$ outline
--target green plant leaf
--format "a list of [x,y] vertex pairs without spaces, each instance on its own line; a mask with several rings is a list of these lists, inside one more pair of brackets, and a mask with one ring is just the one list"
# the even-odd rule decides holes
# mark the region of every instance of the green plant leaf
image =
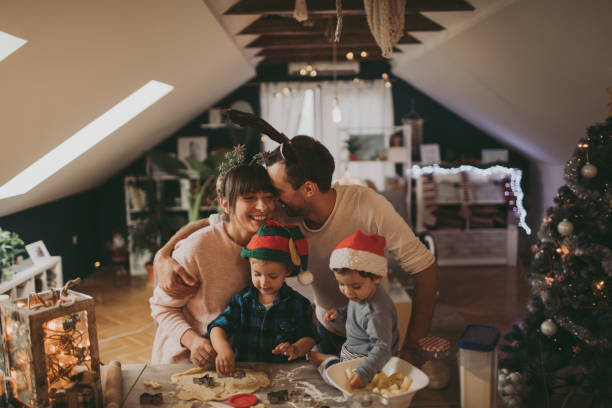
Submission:
[[183,178],[188,178],[187,167],[184,162],[169,154],[161,151],[152,150],[148,152],[148,156],[153,162],[156,165],[163,171],[171,175]]

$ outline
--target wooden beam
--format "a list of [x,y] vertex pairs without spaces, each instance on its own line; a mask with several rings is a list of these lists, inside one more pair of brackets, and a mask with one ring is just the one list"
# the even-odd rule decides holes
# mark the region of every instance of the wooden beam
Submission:
[[[294,18],[277,16],[262,16],[237,34],[246,34],[277,35],[281,36],[290,35],[324,35],[328,32],[335,30],[335,18],[321,18],[311,19],[303,23],[297,22]],[[429,19],[421,14],[407,14],[405,18],[405,32],[430,31],[439,31],[445,28]],[[370,29],[365,16],[345,16],[343,19],[343,26],[342,35],[361,34],[370,34]]]
[[[294,10],[294,2],[286,0],[241,0],[224,13],[229,15],[244,14],[257,14],[292,15]],[[407,0],[406,10],[411,12],[430,11],[473,11],[474,7],[465,0]],[[308,0],[307,5],[309,15],[327,14],[336,15],[335,2],[328,0]],[[364,15],[365,12],[363,4],[363,0],[343,0],[342,5],[343,15]]]
[[[246,46],[248,48],[284,48],[291,47],[304,48],[333,47],[333,43],[327,37],[319,35],[306,36],[302,35],[286,36],[279,36],[263,35],[253,41]],[[340,47],[349,47],[378,46],[371,34],[364,34],[356,35],[343,35],[339,44]],[[399,42],[401,44],[417,44],[421,42],[409,35],[405,35]]]
[[[258,65],[267,64],[276,64],[296,62],[307,62],[326,61],[330,62],[334,59],[329,55],[318,55],[306,56],[308,57],[297,55],[298,56],[289,55],[284,56],[265,56],[265,58],[258,63]],[[384,58],[379,54],[368,55],[368,58],[359,58],[355,61],[389,61],[388,59]],[[340,61],[346,61],[344,59]]]
[[[331,59],[333,55],[333,50],[331,47],[327,48],[304,48],[288,47],[286,48],[265,48],[259,51],[256,56],[282,57],[285,56],[297,57],[320,56],[327,56]],[[356,58],[360,58],[361,51],[367,51],[368,57],[373,56],[380,55],[381,52],[379,46],[357,47],[356,48],[344,47],[339,47],[337,50],[337,61],[345,60],[345,55],[349,52],[353,52]],[[394,47],[392,51],[402,53],[399,49]]]

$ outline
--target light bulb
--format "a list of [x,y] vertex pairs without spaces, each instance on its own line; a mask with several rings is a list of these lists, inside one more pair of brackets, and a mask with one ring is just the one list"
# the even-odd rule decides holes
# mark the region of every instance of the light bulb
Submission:
[[346,55],[346,59],[350,61],[352,61],[354,58],[354,53],[352,52],[347,52]]
[[332,113],[332,119],[334,123],[338,123],[341,122],[342,118],[341,117],[341,111],[339,107],[338,100],[337,98],[334,98]]

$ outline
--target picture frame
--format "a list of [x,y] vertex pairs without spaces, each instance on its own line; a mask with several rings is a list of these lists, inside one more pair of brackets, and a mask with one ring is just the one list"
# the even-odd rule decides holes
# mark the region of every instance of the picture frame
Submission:
[[482,149],[481,154],[481,160],[482,164],[497,163],[508,163],[508,149]]
[[35,264],[50,258],[50,255],[43,241],[40,240],[33,243],[29,244],[25,246],[26,251],[32,260]]
[[194,137],[179,137],[177,140],[177,155],[179,159],[185,161],[189,156],[201,162],[207,158],[207,137],[203,136],[196,136]]
[[440,157],[440,148],[439,144],[420,144],[421,165],[439,164],[441,160]]

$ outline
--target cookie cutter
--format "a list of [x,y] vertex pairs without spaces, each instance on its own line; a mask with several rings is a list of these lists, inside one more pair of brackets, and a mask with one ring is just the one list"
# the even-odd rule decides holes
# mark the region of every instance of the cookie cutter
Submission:
[[141,406],[142,405],[162,405],[163,403],[163,395],[164,394],[160,393],[153,394],[145,392],[146,393],[141,394],[139,398]]
[[207,387],[212,387],[215,385],[214,380],[215,379],[207,374],[203,375],[205,376],[199,377],[194,377],[193,379],[193,383],[195,384],[204,385]]

